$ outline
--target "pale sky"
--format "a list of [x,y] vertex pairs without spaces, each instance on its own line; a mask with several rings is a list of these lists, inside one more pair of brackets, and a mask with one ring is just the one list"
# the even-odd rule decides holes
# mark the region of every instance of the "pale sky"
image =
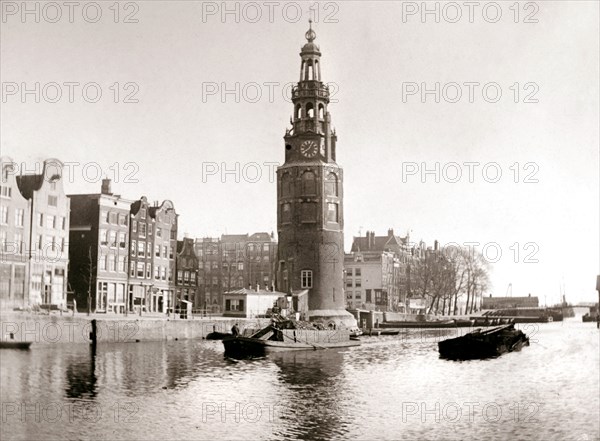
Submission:
[[[494,24],[495,10],[476,8],[470,21],[467,6],[458,22],[452,23],[457,11],[441,2],[439,24],[433,15],[408,14],[422,2],[352,2],[319,2],[314,26],[322,53],[322,77],[333,84],[335,102],[328,107],[338,134],[337,158],[345,177],[345,248],[349,251],[352,236],[370,229],[383,236],[391,226],[400,235],[411,229],[411,240],[487,244],[491,260],[499,247],[503,252],[492,273],[493,295],[504,295],[510,282],[515,295],[536,295],[550,303],[558,302],[562,283],[569,301],[598,301],[595,283],[599,271],[599,14],[597,1],[533,2],[533,7],[521,2],[517,18],[511,2],[499,2],[503,16]],[[99,192],[96,171],[113,179],[113,191],[131,199],[172,200],[180,217],[180,232],[194,237],[276,230],[276,188],[265,163],[282,163],[284,156],[283,138],[293,107],[283,96],[284,85],[297,81],[311,2],[302,2],[297,23],[294,2],[278,2],[270,20],[268,4],[257,2],[261,10],[238,3],[239,14],[220,15],[221,2],[123,2],[116,21],[114,2],[99,2],[103,15],[93,24],[97,11],[83,2],[73,12],[71,24],[67,6],[58,11],[40,6],[39,24],[34,14],[21,16],[21,2],[3,2],[0,41],[2,96],[0,129],[2,153],[34,170],[34,163],[50,156],[74,163],[67,193]],[[445,93],[436,104],[434,94],[402,96],[410,82],[433,90],[437,81]],[[86,102],[81,86],[94,82],[103,93],[98,102]],[[497,183],[486,182],[496,175],[491,167],[483,177],[482,166],[496,162],[503,174]],[[482,86],[495,82],[503,94],[494,104],[495,89],[482,96]],[[432,170],[439,163],[440,183],[432,173],[421,178],[422,165]],[[456,171],[447,163],[461,164],[462,179],[452,184]],[[467,162],[480,163],[469,183]],[[221,175],[222,164],[234,171],[239,162],[239,174]],[[462,99],[451,104],[457,89],[448,83],[460,84]],[[22,96],[23,88],[34,90],[39,82],[39,104],[34,93]],[[232,93],[221,97],[221,89],[234,90],[239,83],[239,99]],[[471,103],[468,96],[470,81],[478,83]],[[73,102],[69,101],[69,82],[75,82]],[[96,92],[91,84],[85,97],[92,101]],[[131,91],[137,103],[123,103]],[[253,162],[261,166],[262,175],[258,180]],[[58,100],[54,83],[59,84],[62,95]],[[402,172],[419,168],[413,176]],[[256,99],[257,83],[263,95]]]

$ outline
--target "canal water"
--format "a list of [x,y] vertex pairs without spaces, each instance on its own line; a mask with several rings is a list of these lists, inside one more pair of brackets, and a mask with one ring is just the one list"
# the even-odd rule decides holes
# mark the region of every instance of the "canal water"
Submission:
[[221,341],[174,341],[155,343],[120,343],[99,345],[94,355],[86,344],[33,346],[29,351],[2,350],[0,354],[2,423],[0,433],[1,440],[60,440],[64,439],[119,440],[315,439],[364,439],[449,440],[478,439],[598,440],[600,407],[600,333],[594,323],[583,323],[577,318],[562,322],[518,326],[531,336],[532,344],[519,352],[484,361],[453,362],[438,358],[437,341],[469,330],[406,330],[399,336],[363,337],[361,346],[347,349],[289,353],[259,359],[236,361],[224,358]]

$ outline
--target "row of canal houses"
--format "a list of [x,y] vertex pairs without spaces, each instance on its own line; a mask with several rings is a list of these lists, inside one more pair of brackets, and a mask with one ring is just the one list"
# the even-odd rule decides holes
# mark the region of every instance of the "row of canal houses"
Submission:
[[45,307],[58,308],[74,302],[79,311],[85,310],[122,313],[126,311],[166,312],[177,302],[185,301],[198,304],[197,262],[192,239],[177,240],[178,216],[171,201],[150,203],[145,196],[133,201],[112,193],[110,180],[103,179],[100,193],[68,195],[64,192],[63,163],[56,159],[46,159],[35,173],[21,174],[18,166],[10,157],[1,157],[2,178],[0,189],[0,309]]

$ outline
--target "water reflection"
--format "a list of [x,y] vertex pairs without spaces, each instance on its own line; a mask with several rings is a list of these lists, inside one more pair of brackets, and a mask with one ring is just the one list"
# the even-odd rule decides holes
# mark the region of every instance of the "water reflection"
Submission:
[[97,383],[96,370],[96,353],[97,349],[96,345],[89,345],[89,356],[87,359],[79,354],[75,355],[69,355],[66,370],[66,387],[65,392],[67,398],[73,398],[80,399],[84,398],[91,399],[95,398],[97,393],[96,388]]

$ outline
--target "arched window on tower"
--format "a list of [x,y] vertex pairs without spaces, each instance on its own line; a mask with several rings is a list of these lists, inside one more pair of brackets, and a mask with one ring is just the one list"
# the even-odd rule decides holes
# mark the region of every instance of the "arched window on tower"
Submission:
[[313,104],[309,102],[306,106],[306,116],[310,118],[314,118],[314,108]]
[[334,173],[329,173],[329,174],[325,183],[325,188],[327,197],[328,196],[338,196],[338,179],[336,174]]
[[303,195],[316,195],[316,177],[314,173],[310,171],[302,173],[302,185]]
[[289,173],[285,173],[282,177],[281,182],[281,196],[283,197],[287,197],[291,196],[292,192],[292,179],[290,174]]
[[319,61],[317,60],[315,60],[314,65],[314,79],[318,81],[320,81],[320,72]]
[[307,80],[314,80],[314,67],[313,62],[312,60],[308,60],[307,65],[308,70],[307,71]]
[[302,115],[302,108],[301,104],[297,104],[296,106],[295,117],[298,119],[300,119]]
[[319,119],[323,120],[324,118],[324,106],[323,104],[319,104],[318,109],[318,113]]

